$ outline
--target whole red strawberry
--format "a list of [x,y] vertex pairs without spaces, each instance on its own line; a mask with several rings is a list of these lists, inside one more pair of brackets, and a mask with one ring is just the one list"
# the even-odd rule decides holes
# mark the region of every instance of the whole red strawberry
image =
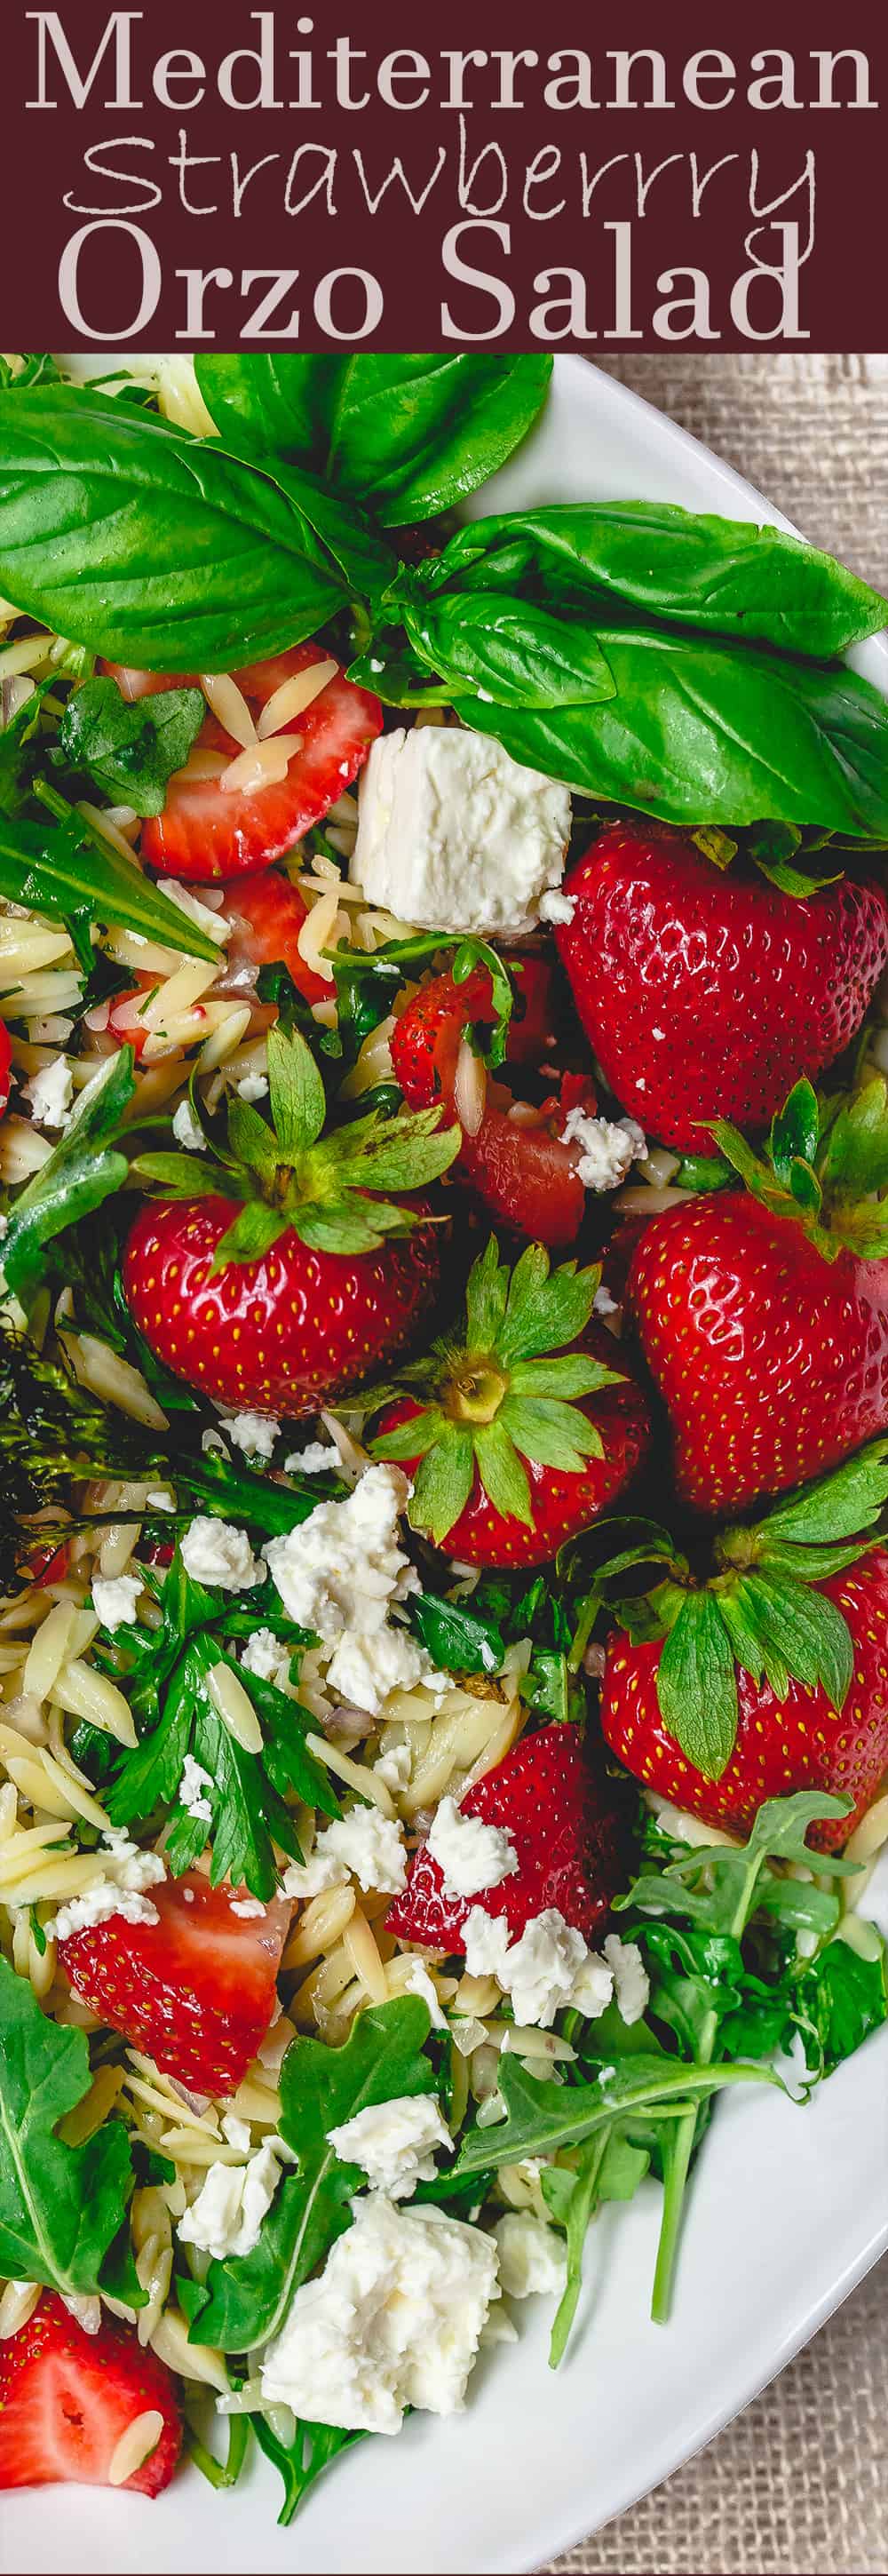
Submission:
[[146,1155],[133,1166],[141,1177],[182,1194],[145,1207],[131,1230],[122,1270],[129,1309],[152,1350],[175,1374],[225,1406],[297,1417],[354,1385],[403,1347],[431,1303],[439,1274],[438,1229],[428,1221],[428,1203],[391,1202],[381,1191],[415,1189],[442,1172],[456,1151],[456,1136],[438,1132],[438,1112],[384,1119],[376,1112],[321,1135],[326,1109],[322,1080],[304,1039],[277,1026],[268,1035],[271,1124],[251,1105],[235,1096],[228,1107],[228,1152],[215,1167],[200,1153]]
[[[606,1741],[635,1777],[712,1825],[746,1836],[763,1801],[814,1788],[847,1801],[847,1812],[812,1828],[812,1842],[826,1850],[843,1844],[878,1792],[888,1761],[888,1551],[844,1534],[874,1519],[888,1494],[887,1446],[883,1440],[778,1509],[757,1527],[730,1529],[716,1547],[717,1575],[707,1588],[689,1585],[685,1565],[653,1589],[645,1625],[660,1624],[660,1636],[611,1635],[601,1692],[601,1722]],[[637,1624],[633,1609],[626,1609],[630,1630]]]
[[259,1916],[235,1914],[232,1907],[245,1892],[212,1886],[200,1871],[192,1871],[152,1889],[151,1900],[158,1920],[132,1923],[117,1915],[60,1943],[60,1963],[75,1994],[102,2021],[152,2058],[159,2070],[198,2092],[227,2096],[236,2092],[271,2022],[277,1999],[276,1978],[291,1911],[284,1901],[273,1900]]
[[511,1274],[493,1237],[469,1274],[464,1324],[435,1343],[427,1357],[403,1367],[397,1383],[405,1389],[382,1412],[371,1445],[375,1455],[400,1461],[414,1479],[408,1517],[454,1558],[474,1565],[531,1567],[550,1560],[562,1544],[598,1518],[636,1473],[648,1445],[648,1408],[611,1335],[591,1321],[600,1272],[567,1263],[552,1272],[543,1245],[529,1245]]
[[676,1148],[706,1150],[700,1122],[727,1117],[745,1132],[766,1125],[799,1075],[815,1076],[839,1055],[858,1030],[888,955],[888,899],[878,882],[845,879],[804,896],[783,892],[740,859],[723,871],[688,840],[665,832],[615,826],[597,839],[566,881],[575,913],[556,935],[579,1013],[609,1085],[648,1132]]
[[873,1081],[845,1107],[831,1101],[821,1114],[810,1085],[800,1083],[773,1131],[770,1167],[720,1127],[717,1139],[742,1169],[750,1190],[707,1195],[669,1211],[646,1227],[631,1263],[628,1294],[644,1355],[670,1417],[678,1491],[706,1513],[736,1509],[801,1482],[888,1426],[888,1244],[885,1209],[871,1193],[888,1181],[888,1125],[885,1084]]
[[[66,2481],[99,2486],[122,2483],[124,2491],[154,2498],[169,2484],[179,2457],[183,2434],[172,2374],[151,2350],[141,2348],[135,2329],[104,2313],[97,2335],[88,2335],[55,2294],[44,2293],[28,2323],[0,2343],[0,2490]],[[120,2481],[115,2458],[120,2443],[140,2417],[157,2418],[144,2426],[151,2445],[141,2465]]]
[[[448,972],[423,984],[396,1025],[390,1046],[394,1073],[411,1107],[420,1110],[440,1101],[449,1120],[459,1120],[461,1129],[455,1175],[467,1182],[485,1205],[510,1226],[554,1248],[574,1241],[585,1214],[586,1192],[578,1171],[583,1147],[561,1141],[568,1110],[577,1105],[594,1114],[596,1096],[590,1081],[567,1078],[557,1093],[534,1108],[522,1102],[518,1116],[513,1091],[501,1074],[489,1074],[463,1041],[467,1026],[493,1026],[496,1017],[490,973],[481,965],[460,983]],[[524,1062],[547,1015],[536,961],[530,961],[526,1019],[513,1018],[506,1041],[506,1062]],[[537,1069],[546,1072],[542,1046],[536,1056]]]
[[554,1724],[520,1740],[513,1750],[460,1801],[460,1813],[509,1831],[517,1857],[517,1869],[480,1897],[453,1899],[445,1896],[441,1869],[424,1844],[413,1857],[404,1891],[389,1911],[386,1924],[398,1937],[447,1954],[462,1952],[464,1923],[473,1905],[508,1923],[510,1939],[518,1939],[529,1921],[548,1908],[557,1909],[568,1923],[590,1940],[603,1922],[620,1881],[623,1859],[620,1825],[612,1794],[571,1724]]

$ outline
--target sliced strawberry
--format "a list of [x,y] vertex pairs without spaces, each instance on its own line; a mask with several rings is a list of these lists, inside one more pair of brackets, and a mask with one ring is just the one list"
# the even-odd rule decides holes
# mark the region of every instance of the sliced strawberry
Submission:
[[61,1944],[61,1960],[74,1992],[103,2021],[152,2058],[159,2069],[195,2091],[225,2095],[236,2091],[270,2024],[276,2000],[276,1976],[289,1921],[289,1906],[275,1898],[260,1917],[237,1915],[232,1907],[247,1891],[212,1887],[200,1872],[188,1872],[179,1880],[168,1878],[150,1893],[159,1921],[132,1924],[117,1915]]
[[69,1570],[70,1562],[70,1547],[66,1540],[56,1547],[51,1544],[36,1547],[29,1555],[27,1563],[31,1581],[37,1587],[63,1582]]
[[[559,1141],[565,1113],[560,1100],[534,1112],[515,1102],[505,1082],[488,1080],[483,1113],[474,1134],[462,1119],[462,1145],[455,1169],[502,1220],[550,1247],[574,1241],[585,1212],[585,1191],[577,1171],[581,1149]],[[457,1118],[457,1074],[463,1032],[469,1022],[494,1023],[490,976],[482,966],[461,984],[445,973],[422,987],[398,1022],[390,1044],[394,1073],[411,1107],[418,1110],[442,1098],[454,1123]],[[580,1087],[591,1112],[596,1099],[591,1082]],[[539,987],[531,996],[531,1029],[539,1011]],[[518,1021],[514,1043],[517,1060],[523,1048]]]
[[124,698],[131,703],[151,695],[188,686],[199,686],[199,680],[195,674],[166,674],[146,672],[133,667],[102,661],[98,666],[101,673],[115,680]]
[[230,893],[225,907],[226,917],[233,925],[233,936],[229,946],[229,962],[234,968],[242,956],[258,967],[283,962],[298,990],[310,1004],[330,997],[333,989],[302,957],[298,942],[309,912],[299,892],[279,870],[273,869],[243,881]]
[[[298,738],[299,748],[290,759],[285,778],[252,788],[224,790],[216,777],[190,778],[180,772],[170,781],[163,813],[143,824],[140,847],[149,866],[182,880],[200,882],[229,879],[260,870],[284,854],[309,828],[319,822],[359,772],[382,723],[382,708],[375,696],[350,684],[340,671],[298,715],[277,730],[280,736]],[[233,674],[255,717],[289,678],[329,658],[323,646],[313,641]],[[216,753],[229,765],[242,747],[208,714],[195,749]],[[128,696],[136,695],[135,673],[123,674]]]
[[149,997],[160,989],[157,973],[142,971],[137,975],[133,985],[115,996],[113,1000],[100,1003],[86,1015],[86,1025],[94,1035],[109,1037],[117,1046],[130,1045],[137,1060],[141,1060],[149,1032],[144,1014]]
[[0,2490],[62,2482],[107,2486],[117,2444],[141,2415],[151,2412],[163,2419],[157,2440],[143,2464],[122,2482],[124,2490],[154,2498],[170,2483],[181,2451],[182,2429],[173,2378],[152,2350],[141,2348],[135,2329],[104,2314],[97,2335],[87,2334],[56,2295],[45,2292],[28,2323],[0,2344]]
[[508,1923],[510,1939],[518,1939],[529,1920],[551,1907],[589,1940],[599,1929],[620,1880],[623,1861],[621,1827],[612,1795],[572,1725],[553,1724],[524,1739],[461,1800],[461,1813],[509,1831],[518,1857],[518,1869],[481,1895],[467,1899],[447,1899],[440,1867],[423,1844],[410,1864],[406,1886],[389,1911],[386,1925],[396,1936],[449,1955],[462,1953],[464,1924],[472,1905]]

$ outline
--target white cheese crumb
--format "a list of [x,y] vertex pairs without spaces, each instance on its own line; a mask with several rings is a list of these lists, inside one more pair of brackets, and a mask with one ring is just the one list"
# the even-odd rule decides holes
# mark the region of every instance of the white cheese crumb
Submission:
[[428,1837],[427,1851],[442,1870],[444,1898],[464,1898],[492,1889],[518,1870],[518,1859],[512,1838],[507,1831],[462,1813],[452,1796],[445,1796],[439,1803]]
[[550,1907],[528,1921],[519,1939],[510,1944],[507,1924],[476,1906],[471,1909],[463,1929],[467,1970],[472,1974],[493,1974],[511,1999],[516,2022],[525,2027],[550,2027],[558,2011],[572,2004],[590,2018],[597,2018],[611,2001],[614,1977],[609,1966],[589,1950],[581,1933],[567,1924],[558,1910]]
[[24,1085],[24,1096],[31,1108],[33,1120],[38,1125],[60,1130],[66,1124],[73,1096],[73,1077],[66,1059],[60,1055],[50,1064],[38,1070]]
[[123,1574],[119,1576],[106,1578],[95,1576],[91,1588],[94,1607],[101,1624],[110,1629],[135,1623],[137,1618],[137,1604],[143,1587],[140,1577]]
[[244,2166],[215,2163],[210,2166],[197,2198],[178,2223],[177,2233],[181,2241],[196,2246],[219,2261],[252,2253],[258,2243],[262,2224],[282,2176],[281,2142],[274,2137],[263,2144]]
[[340,2162],[360,2165],[371,2187],[387,2193],[394,2201],[411,2197],[419,2181],[434,2181],[437,2173],[434,2150],[442,2148],[453,2154],[453,2139],[442,2116],[437,2098],[430,2094],[398,2097],[368,2106],[326,2134]]
[[255,1587],[265,1579],[264,1567],[253,1557],[247,1533],[228,1522],[211,1516],[197,1515],[181,1539],[181,1558],[186,1571],[193,1579],[211,1587],[234,1591]]
[[394,1894],[402,1892],[406,1876],[406,1855],[402,1828],[396,1819],[385,1818],[376,1807],[361,1806],[330,1822],[320,1834],[312,1856],[306,1864],[291,1863],[282,1880],[285,1895],[305,1898],[343,1881],[350,1872],[356,1877],[362,1889]]
[[284,1461],[285,1472],[295,1474],[313,1475],[323,1473],[338,1473],[340,1464],[339,1453],[334,1444],[317,1441],[308,1444],[304,1450],[291,1453]]
[[403,1629],[386,1625],[367,1636],[347,1634],[341,1638],[330,1661],[326,1677],[327,1686],[343,1701],[377,1717],[391,1693],[397,1689],[411,1690],[421,1683],[439,1698],[453,1687],[452,1676],[436,1671],[426,1650]]
[[247,1920],[264,1918],[267,1910],[262,1901],[252,1895],[241,1898],[230,1898],[229,1903],[229,1911],[237,1917]]
[[604,1957],[612,1974],[616,2001],[622,2019],[630,2025],[642,2017],[649,2001],[650,1986],[641,1951],[637,1943],[621,1940],[616,1934],[608,1934],[603,1943]]
[[267,1096],[269,1088],[267,1077],[263,1074],[247,1073],[236,1083],[236,1089],[239,1096],[251,1104],[257,1103]]
[[614,1298],[607,1286],[601,1283],[595,1293],[593,1308],[593,1313],[602,1318],[607,1318],[618,1314],[620,1310],[618,1302]]
[[258,1678],[269,1682],[289,1695],[291,1654],[285,1642],[277,1637],[267,1627],[259,1627],[245,1643],[240,1659],[242,1669]]
[[576,1142],[583,1148],[576,1174],[585,1187],[598,1194],[615,1188],[624,1181],[633,1163],[647,1155],[646,1138],[638,1122],[628,1116],[613,1122],[603,1118],[591,1117],[578,1106],[569,1112],[560,1141],[566,1144]]
[[204,1792],[213,1786],[211,1776],[190,1753],[185,1758],[178,1790],[178,1801],[195,1820],[211,1823],[212,1819],[212,1804]]
[[541,773],[519,764],[494,740],[465,728],[393,729],[375,742],[361,780],[358,832],[349,873],[371,903],[423,928],[521,934],[535,925],[543,893],[560,885],[572,817],[569,790]]
[[183,1099],[178,1105],[174,1113],[172,1123],[173,1133],[178,1143],[188,1151],[202,1152],[207,1150],[207,1141],[199,1124],[193,1113],[189,1099]]
[[375,2191],[354,2204],[353,2224],[333,2245],[321,2276],[296,2291],[282,2330],[267,2349],[262,2366],[262,2393],[267,2402],[282,2402],[307,2419],[391,2435],[399,2431],[406,2406],[446,2416],[460,2409],[491,2303],[499,2296],[497,2247],[491,2236],[432,2207],[406,2211]]
[[566,2254],[564,2242],[551,2227],[530,2211],[512,2211],[496,2222],[493,2232],[498,2246],[501,2290],[506,2296],[521,2299],[539,2293],[560,2294],[565,2284]]
[[157,1852],[141,1849],[130,1841],[123,1828],[105,1835],[104,1867],[87,1887],[64,1903],[44,1927],[47,1937],[60,1943],[117,1915],[132,1924],[158,1921],[157,1909],[144,1892],[149,1887],[161,1883],[166,1875],[163,1859]]
[[220,1427],[227,1439],[249,1456],[270,1461],[280,1430],[280,1422],[274,1417],[247,1410],[232,1417],[221,1416]]
[[576,907],[576,898],[566,894],[557,889],[549,889],[544,891],[540,899],[539,908],[539,919],[549,926],[566,925],[572,921]]
[[375,1776],[396,1796],[406,1788],[412,1776],[412,1757],[409,1744],[403,1743],[391,1747],[377,1758],[372,1767]]
[[334,1647],[347,1631],[365,1638],[384,1627],[389,1603],[420,1587],[413,1568],[398,1544],[398,1518],[409,1499],[410,1483],[400,1470],[386,1465],[374,1465],[366,1471],[352,1493],[342,1500],[321,1502],[304,1522],[286,1534],[270,1539],[263,1551],[281,1600],[294,1622],[315,1632],[323,1642]]

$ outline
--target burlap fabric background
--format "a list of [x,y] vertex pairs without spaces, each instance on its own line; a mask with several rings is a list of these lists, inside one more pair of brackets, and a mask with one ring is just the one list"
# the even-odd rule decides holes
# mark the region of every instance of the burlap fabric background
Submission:
[[[722,2576],[888,2576],[888,2258],[799,2358],[747,2412],[699,2457],[633,2510],[555,2564],[563,2576]],[[733,463],[790,515],[802,530],[888,592],[888,357],[705,356],[614,358],[608,368]]]

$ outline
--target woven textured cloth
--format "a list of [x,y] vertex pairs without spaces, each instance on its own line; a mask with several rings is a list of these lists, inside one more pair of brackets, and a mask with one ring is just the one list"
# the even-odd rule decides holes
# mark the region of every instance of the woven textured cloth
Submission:
[[[764,2576],[888,2576],[888,2405],[886,2401],[886,2325],[888,2257],[792,2365],[723,2435],[643,2502],[554,2564],[561,2576]],[[780,356],[615,357],[609,369],[731,462],[791,517],[809,539],[838,554],[863,576],[888,592],[888,356]]]

